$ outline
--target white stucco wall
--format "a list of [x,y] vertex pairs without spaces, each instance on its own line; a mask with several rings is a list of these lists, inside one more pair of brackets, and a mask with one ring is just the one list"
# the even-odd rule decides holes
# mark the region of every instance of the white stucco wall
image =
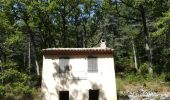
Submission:
[[59,91],[69,91],[69,94],[70,100],[88,100],[89,94],[89,89],[99,89],[100,93],[99,94],[99,100],[117,100],[115,75],[114,66],[114,61],[112,57],[113,56],[97,56],[98,66],[98,72],[96,73],[88,73],[87,68],[88,68],[87,61],[87,56],[70,56],[69,64],[72,66],[70,73],[62,74],[58,72],[59,68],[59,57],[54,55],[47,55],[43,57],[43,63],[42,80],[42,84],[43,100],[59,100]]

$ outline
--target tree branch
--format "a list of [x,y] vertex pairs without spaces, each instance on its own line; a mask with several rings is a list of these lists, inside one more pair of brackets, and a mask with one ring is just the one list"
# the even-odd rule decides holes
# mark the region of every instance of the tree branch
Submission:
[[118,13],[118,16],[123,18],[131,20],[138,21],[138,22],[142,20],[141,19],[131,18],[133,17],[124,16]]
[[125,2],[123,1],[125,0],[121,0],[121,3],[124,4],[128,7],[138,10],[141,10],[138,8],[134,7],[134,6],[129,4]]

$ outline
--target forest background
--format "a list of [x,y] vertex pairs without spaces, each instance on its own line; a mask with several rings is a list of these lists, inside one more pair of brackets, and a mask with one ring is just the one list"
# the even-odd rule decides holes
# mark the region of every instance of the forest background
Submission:
[[121,79],[124,78],[129,78],[129,80],[135,81],[158,80],[162,82],[170,82],[170,0],[0,0],[0,99],[21,98],[26,96],[31,97],[32,94],[38,93],[41,83],[42,57],[42,49],[64,47],[71,48],[93,47],[99,45],[101,39],[107,39],[107,46],[114,49],[113,54],[115,61],[116,76]]

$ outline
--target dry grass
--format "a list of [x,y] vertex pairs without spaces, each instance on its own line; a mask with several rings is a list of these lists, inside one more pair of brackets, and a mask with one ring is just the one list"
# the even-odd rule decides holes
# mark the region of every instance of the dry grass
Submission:
[[132,91],[137,91],[137,90],[142,88],[153,91],[160,93],[170,92],[170,83],[166,82],[168,83],[162,82],[155,82],[154,80],[150,81],[146,81],[142,82],[138,81],[134,81],[132,83],[132,81],[130,82],[125,79],[122,79],[117,77],[117,90],[120,91],[127,91],[125,90]]
[[170,84],[168,83],[161,83],[151,82],[147,82],[146,85],[147,88],[153,91],[159,92],[162,93],[166,92],[170,92]]

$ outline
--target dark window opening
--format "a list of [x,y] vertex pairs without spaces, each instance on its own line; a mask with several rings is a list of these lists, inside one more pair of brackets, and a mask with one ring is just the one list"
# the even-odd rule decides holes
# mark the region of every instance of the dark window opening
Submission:
[[60,91],[59,94],[59,100],[69,100],[69,91]]
[[59,73],[64,73],[68,71],[69,71],[69,59],[71,58],[67,57],[59,57]]
[[88,57],[88,72],[98,72],[98,68],[97,57]]
[[103,39],[100,41],[105,42],[105,40]]
[[89,90],[89,100],[99,100],[99,90]]

